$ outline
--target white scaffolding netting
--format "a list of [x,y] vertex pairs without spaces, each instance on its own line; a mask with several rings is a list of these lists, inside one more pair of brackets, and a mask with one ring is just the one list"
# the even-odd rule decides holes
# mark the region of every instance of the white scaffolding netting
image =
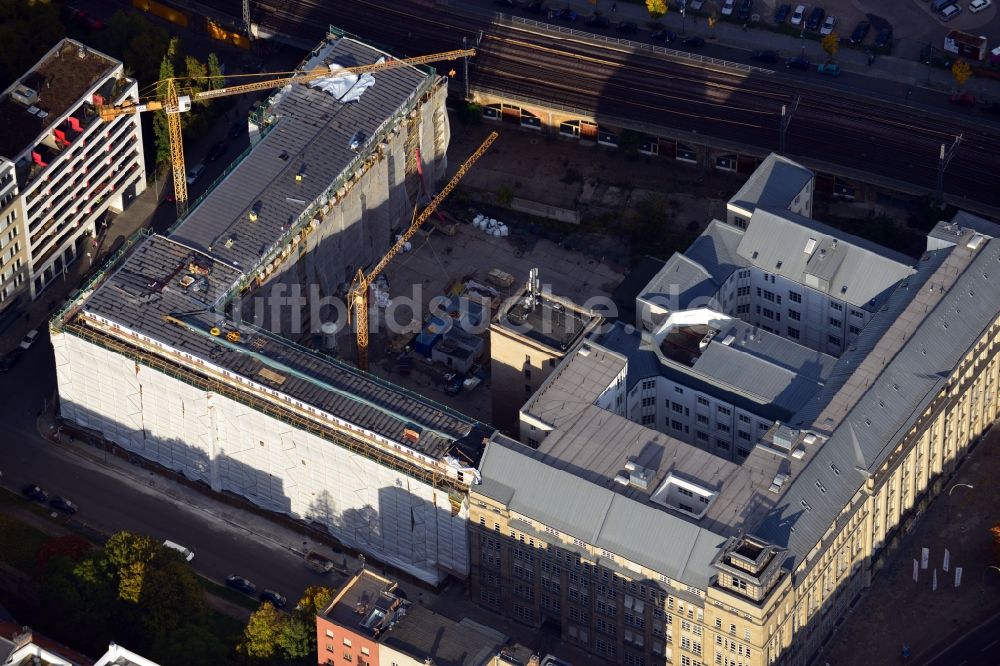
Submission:
[[[312,87],[322,90],[341,102],[346,103],[358,100],[365,91],[376,83],[374,74],[366,73],[359,76],[336,64],[330,64],[331,75],[316,80],[310,83]],[[378,63],[384,62],[384,58],[379,58]]]

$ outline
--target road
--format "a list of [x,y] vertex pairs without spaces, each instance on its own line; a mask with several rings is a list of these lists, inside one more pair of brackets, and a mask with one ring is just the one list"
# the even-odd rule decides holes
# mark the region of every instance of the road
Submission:
[[[665,57],[566,35],[539,34],[495,22],[495,14],[468,12],[469,6],[444,8],[358,0],[343,0],[333,5],[315,0],[261,1],[254,6],[255,20],[268,28],[319,40],[330,23],[376,43],[390,45],[398,54],[420,54],[457,48],[465,37],[473,43],[483,34],[471,66],[471,88],[505,93],[522,100],[572,108],[612,124],[707,136],[768,151],[777,149],[782,105],[790,108],[797,95],[800,100],[787,133],[788,155],[894,181],[903,187],[935,188],[941,144],[950,144],[960,132],[964,138],[944,178],[945,193],[1000,208],[1000,188],[993,187],[994,174],[1000,171],[1000,126],[983,115],[949,107],[943,95],[885,80],[849,75],[820,82],[818,75],[781,70],[741,73],[721,68],[708,68],[681,58]],[[746,60],[747,53],[709,44],[706,55]],[[224,0],[208,0],[223,12]],[[455,64],[443,63],[443,73]],[[649,41],[642,32],[635,39]],[[453,90],[462,87],[457,78]]]
[[1000,662],[1000,615],[996,615],[985,623],[963,637],[959,641],[931,660],[926,662],[926,666],[997,666]]
[[106,534],[127,530],[181,543],[196,553],[192,564],[197,572],[219,583],[231,572],[247,577],[261,589],[267,588],[283,593],[293,605],[302,590],[311,585],[336,583],[331,576],[322,577],[305,568],[300,557],[283,547],[221,521],[196,506],[185,506],[141,484],[111,473],[105,468],[48,441],[35,428],[38,414],[55,390],[54,360],[47,331],[0,383],[0,396],[5,407],[0,413],[0,428],[4,433],[4,445],[0,449],[0,469],[4,486],[16,492],[29,482],[37,483],[50,493],[64,495],[80,506],[77,520]]

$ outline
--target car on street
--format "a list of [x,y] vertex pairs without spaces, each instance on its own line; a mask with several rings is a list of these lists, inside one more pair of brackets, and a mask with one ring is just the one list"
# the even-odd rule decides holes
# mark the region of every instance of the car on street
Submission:
[[774,15],[774,25],[783,25],[791,12],[791,5],[787,4],[778,5]]
[[638,25],[634,22],[624,21],[619,23],[616,27],[617,31],[622,34],[634,34],[638,32]]
[[798,5],[792,14],[791,19],[791,24],[797,26],[801,25],[803,21],[806,10],[806,5]]
[[812,63],[804,56],[801,55],[786,59],[785,64],[786,68],[790,69],[794,69],[802,71],[808,71],[812,69]]
[[[176,551],[183,557],[185,561],[190,562],[194,559],[194,552],[182,545],[166,539],[163,543],[163,547]],[[129,462],[132,462],[131,458]]]
[[682,45],[692,48],[699,48],[704,45],[705,41],[702,37],[695,36],[693,37],[688,37],[682,40]]
[[722,16],[730,16],[733,14],[735,7],[735,0],[725,0],[724,4],[720,12]]
[[817,68],[818,73],[829,76],[838,76],[840,72],[840,68],[839,64],[833,62],[821,63]]
[[960,14],[962,10],[958,4],[952,4],[940,9],[939,16],[942,21],[946,22],[951,20]]
[[825,17],[825,10],[821,7],[815,7],[810,13],[805,24],[806,29],[810,31],[816,31],[820,29]]
[[605,29],[609,27],[611,23],[607,17],[599,14],[593,14],[583,21],[585,26],[597,29]]
[[976,106],[976,97],[971,93],[965,92],[963,93],[955,93],[949,98],[949,102],[957,106],[968,107]]
[[19,348],[25,351],[29,350],[35,343],[39,337],[39,333],[37,329],[33,329],[27,333],[19,344]]
[[969,9],[971,13],[978,13],[986,9],[991,6],[993,0],[972,0],[969,5]]
[[205,170],[205,165],[201,163],[197,163],[187,170],[186,177],[186,181],[189,186],[198,180]]
[[54,509],[71,515],[77,513],[78,509],[77,505],[65,498],[57,495],[52,497],[49,501],[49,505]]
[[893,31],[890,26],[884,26],[877,31],[874,41],[874,46],[877,48],[884,48],[890,45],[892,41]]
[[224,141],[220,141],[215,143],[206,155],[206,162],[211,163],[215,162],[225,154],[228,149],[228,144]]
[[526,12],[534,14],[546,14],[548,9],[546,3],[542,0],[534,0],[528,3],[524,8]]
[[777,51],[769,50],[759,50],[753,52],[750,57],[753,61],[772,64],[776,64],[780,61],[780,57]]
[[22,489],[22,493],[29,499],[35,501],[44,503],[48,501],[49,497],[48,493],[35,484],[29,484]]
[[737,19],[742,22],[747,22],[751,17],[753,9],[753,0],[742,0],[742,1],[737,12]]
[[19,347],[4,355],[0,361],[0,373],[5,373],[10,371],[19,361],[24,354],[24,350]]
[[653,41],[663,42],[667,44],[673,43],[676,39],[676,33],[666,29],[662,29],[651,33],[650,38]]
[[829,15],[824,22],[820,30],[820,35],[827,35],[831,34],[834,30],[835,26],[837,22],[837,17],[833,15]]
[[569,22],[575,22],[579,17],[578,13],[568,7],[566,7],[559,10],[555,15],[556,19]]
[[227,586],[249,595],[254,595],[257,589],[255,585],[245,578],[231,573],[227,578],[226,581]]
[[271,603],[275,608],[280,609],[284,608],[287,603],[287,598],[272,590],[265,589],[261,592],[260,597],[261,601]]
[[857,45],[863,43],[864,40],[869,32],[871,27],[871,22],[863,20],[858,23],[852,32],[850,38],[850,42]]

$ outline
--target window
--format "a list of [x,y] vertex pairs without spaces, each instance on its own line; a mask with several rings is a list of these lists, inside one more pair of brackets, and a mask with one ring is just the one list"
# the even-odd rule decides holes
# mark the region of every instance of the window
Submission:
[[676,420],[671,420],[671,428],[679,431],[683,430],[683,424],[680,422]]
[[717,447],[728,451],[730,448],[730,444],[726,441],[721,439],[717,439],[716,442]]
[[701,396],[697,397],[697,401],[699,405],[708,406],[710,403],[708,399]]
[[787,327],[787,337],[794,340],[800,340],[800,332],[797,328],[791,327]]
[[770,319],[774,319],[774,311],[770,309],[766,308],[762,308],[762,315],[766,318]]
[[766,300],[773,302],[775,301],[775,296],[774,292],[767,290],[763,290],[762,297]]
[[700,441],[707,442],[709,441],[709,436],[705,433],[701,431],[696,431],[695,434],[696,435],[696,439]]
[[839,303],[835,302],[830,302],[830,307],[834,310],[840,312],[844,311],[843,310],[843,305]]
[[749,455],[749,450],[745,448],[741,447],[737,447],[737,454],[742,457],[745,457]]
[[679,403],[673,402],[671,402],[671,409],[675,412],[679,413],[683,413],[684,408],[682,407],[684,406]]
[[705,425],[706,425],[710,422],[709,421],[708,417],[704,415],[698,414],[696,416],[698,423]]
[[747,585],[745,581],[737,578],[733,578],[732,582],[732,586],[737,589],[744,591],[747,589]]
[[655,405],[655,398],[653,397],[642,398],[641,405],[643,407],[651,407]]
[[717,431],[718,430],[722,432],[729,432],[731,431],[731,427],[729,425],[721,423],[716,424]]
[[325,633],[326,637],[332,638],[335,636],[334,635],[331,629],[326,629]]
[[537,449],[538,448],[540,443],[537,439],[529,437],[528,440],[528,445],[532,447]]
[[366,656],[370,656],[370,652],[368,647],[362,646],[360,649],[361,653]]
[[651,380],[644,380],[641,387],[643,390],[647,390],[654,389],[656,381],[655,379]]
[[346,662],[352,662],[353,658],[353,654],[347,651],[344,651],[343,656],[343,660]]
[[832,336],[828,336],[828,340],[831,345],[839,346],[843,343],[839,337],[830,335]]
[[830,317],[829,322],[830,326],[834,327],[839,328],[841,327],[842,323],[840,319],[834,317]]
[[801,317],[799,312],[795,310],[789,310],[788,315],[791,320],[800,321]]
[[675,386],[674,388],[675,392],[679,394],[683,394],[684,392],[683,388],[679,386]]
[[738,418],[740,422],[745,423],[751,423],[751,420],[749,416],[745,414],[739,414]]
[[861,328],[857,326],[853,325],[849,325],[849,331],[852,335],[856,335],[860,334],[861,330]]
[[720,405],[717,407],[717,411],[721,414],[728,416],[731,415],[731,410],[729,407],[725,407],[725,406]]
[[352,647],[352,644],[350,640],[346,638],[344,638],[343,641],[343,645],[346,647]]
[[642,416],[641,421],[642,425],[655,425],[655,414],[648,414]]
[[751,639],[751,633],[749,628],[745,628],[743,636],[744,640],[749,642]]
[[860,311],[855,309],[851,309],[850,311],[850,315],[855,317],[862,318],[864,317],[864,313]]
[[715,628],[719,630],[723,629],[722,628],[722,622],[721,618],[716,617],[718,618],[715,618]]

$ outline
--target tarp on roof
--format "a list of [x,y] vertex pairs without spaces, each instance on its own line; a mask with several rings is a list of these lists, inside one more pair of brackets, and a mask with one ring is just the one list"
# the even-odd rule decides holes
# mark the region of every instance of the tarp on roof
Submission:
[[[345,103],[357,101],[366,90],[375,84],[374,74],[366,73],[359,76],[349,71],[337,64],[330,64],[331,76],[318,79],[310,83],[310,86],[321,90],[331,95],[339,101]],[[380,58],[376,63],[382,63],[386,59]]]

